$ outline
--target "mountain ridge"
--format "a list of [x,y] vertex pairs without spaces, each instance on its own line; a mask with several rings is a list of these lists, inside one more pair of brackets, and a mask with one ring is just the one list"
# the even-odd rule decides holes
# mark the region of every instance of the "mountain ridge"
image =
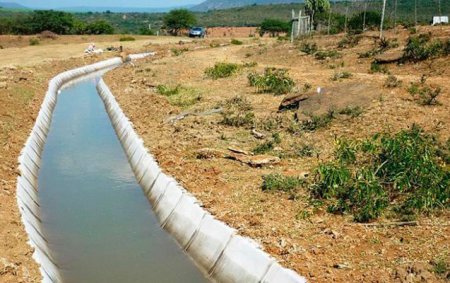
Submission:
[[304,3],[304,0],[207,0],[192,7],[191,10],[197,12],[204,12],[212,10],[220,10],[225,9],[236,8],[245,6],[260,5],[281,4]]

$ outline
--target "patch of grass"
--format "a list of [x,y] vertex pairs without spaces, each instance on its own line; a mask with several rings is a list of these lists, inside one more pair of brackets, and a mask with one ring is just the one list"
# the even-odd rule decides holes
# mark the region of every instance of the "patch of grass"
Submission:
[[448,273],[450,273],[450,266],[449,264],[444,257],[439,257],[431,261],[433,268],[434,269],[432,269],[434,273],[440,276],[442,276]]
[[334,73],[334,74],[330,79],[333,81],[337,81],[343,79],[351,78],[352,76],[352,74],[350,72],[346,71],[341,71],[343,72],[338,72]]
[[161,95],[166,96],[170,104],[178,107],[185,108],[193,105],[201,100],[202,96],[194,89],[189,88],[185,88],[180,85],[173,87],[168,86],[164,85],[158,85],[156,88],[156,92]]
[[255,118],[251,104],[245,97],[237,96],[232,98],[225,101],[222,106],[224,111],[221,113],[223,118],[221,123],[229,126],[241,127],[239,126],[249,126],[253,125]]
[[230,77],[239,71],[241,67],[237,64],[231,63],[219,62],[214,65],[214,67],[206,68],[205,73],[207,77],[216,80],[214,79],[225,78]]
[[275,133],[272,135],[272,139],[265,142],[255,147],[252,151],[255,154],[264,154],[269,152],[273,150],[276,144],[282,143],[281,142],[281,138],[279,133]]
[[318,50],[317,44],[314,42],[302,42],[301,46],[300,47],[300,51],[301,51],[309,55],[311,55],[315,54]]
[[241,45],[244,43],[241,41],[236,39],[232,39],[231,42],[231,44],[236,45]]
[[179,56],[188,51],[190,50],[187,48],[172,48],[171,51],[173,56]]
[[302,157],[312,157],[316,152],[315,148],[311,145],[302,145],[297,151],[296,149],[297,156]]
[[341,58],[342,56],[338,51],[334,50],[320,50],[322,51],[318,51],[315,53],[315,57],[317,60],[321,60],[332,59]]
[[419,104],[424,105],[434,105],[438,104],[438,97],[441,93],[441,88],[437,86],[431,86],[426,84],[425,79],[423,79],[418,83],[411,83],[407,90],[414,98]]
[[123,36],[121,37],[120,37],[119,41],[123,42],[128,41],[135,41],[136,39],[134,37],[130,36]]
[[338,111],[338,114],[347,115],[352,117],[353,118],[360,116],[363,112],[363,110],[361,107],[357,106],[353,107],[352,106],[348,106]]
[[290,176],[286,176],[279,174],[269,174],[263,176],[263,180],[262,189],[264,191],[276,191],[291,192],[304,184],[304,180],[298,177]]
[[397,79],[397,77],[393,75],[388,75],[384,83],[384,86],[387,88],[393,88],[400,87],[402,83],[402,81]]
[[248,75],[248,79],[250,86],[256,87],[259,92],[265,92],[274,93],[275,95],[279,95],[288,93],[292,90],[295,85],[293,79],[288,76],[288,70],[284,69],[270,68],[266,68],[263,74],[251,73]]
[[29,45],[31,46],[35,46],[40,44],[40,43],[39,39],[35,38],[30,38],[29,41]]
[[415,213],[432,211],[438,209],[450,208],[450,172],[446,168],[445,163],[439,156],[432,137],[426,134],[418,127],[414,125],[411,129],[402,131],[394,135],[388,134],[376,134],[372,138],[359,142],[344,140],[340,140],[337,144],[334,161],[319,164],[315,171],[315,178],[309,189],[313,198],[328,201],[328,211],[332,213],[352,213],[356,222],[367,222],[380,216],[386,209],[390,208],[396,213],[409,216]]
[[242,67],[243,66],[245,68],[252,68],[257,66],[258,64],[257,62],[253,61],[251,62],[247,62],[243,63]]

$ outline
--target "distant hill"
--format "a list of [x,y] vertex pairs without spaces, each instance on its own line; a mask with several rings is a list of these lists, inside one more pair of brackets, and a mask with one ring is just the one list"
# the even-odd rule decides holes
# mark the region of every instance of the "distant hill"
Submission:
[[8,2],[0,2],[0,8],[4,9],[21,10],[28,10],[29,8],[16,3]]
[[246,6],[258,5],[281,4],[304,3],[304,0],[207,0],[191,8],[192,11],[203,12],[214,10],[218,10],[227,9]]

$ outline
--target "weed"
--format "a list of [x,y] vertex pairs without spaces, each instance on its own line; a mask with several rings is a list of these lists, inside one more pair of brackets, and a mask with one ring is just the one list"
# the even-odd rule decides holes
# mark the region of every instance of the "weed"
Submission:
[[40,43],[39,39],[35,38],[30,38],[29,41],[29,45],[31,46],[35,46],[40,44]]
[[318,48],[316,43],[302,42],[301,46],[300,47],[300,51],[301,51],[309,55],[312,55],[318,51]]
[[250,86],[256,87],[259,92],[269,92],[279,95],[288,93],[292,90],[295,85],[294,81],[287,75],[288,71],[285,69],[270,68],[266,68],[263,74],[251,73],[248,75],[248,79]]
[[201,100],[201,95],[197,93],[194,89],[185,88],[180,85],[173,87],[168,86],[164,85],[158,85],[156,88],[156,92],[164,96],[166,96],[170,104],[176,106],[184,108],[192,105],[196,103]]
[[305,210],[302,210],[298,212],[295,217],[298,220],[302,220],[309,219],[311,217],[311,213],[310,212]]
[[290,176],[284,176],[280,174],[269,174],[263,176],[263,180],[262,189],[264,191],[277,191],[290,192],[301,186],[304,182],[304,180],[298,177]]
[[170,96],[174,95],[179,94],[180,90],[181,90],[181,86],[180,85],[174,86],[176,87],[172,87],[165,85],[158,85],[156,88],[157,93],[158,93],[165,96]]
[[352,106],[348,106],[338,111],[338,114],[347,115],[352,117],[353,118],[360,116],[363,112],[363,110],[361,107],[357,106],[353,107]]
[[312,157],[316,152],[313,146],[311,145],[305,145],[303,146],[297,150],[297,155],[301,157]]
[[258,64],[257,62],[253,61],[251,62],[247,62],[243,63],[242,67],[243,66],[245,68],[252,68],[257,66]]
[[120,37],[119,41],[123,42],[126,41],[135,41],[135,38],[131,36],[124,36]]
[[303,91],[305,91],[305,92],[311,89],[312,87],[313,86],[309,83],[305,83],[303,86]]
[[440,257],[435,259],[430,263],[432,263],[433,269],[432,269],[434,273],[441,276],[447,274],[449,271],[450,273],[450,265],[449,265],[444,257]]
[[231,76],[238,72],[240,70],[240,66],[237,64],[231,63],[219,62],[214,65],[214,67],[206,68],[205,73],[209,78],[213,79],[226,78]]
[[372,73],[385,73],[385,74],[389,73],[389,72],[386,66],[380,64],[375,61],[374,60],[371,64],[369,72]]
[[336,148],[334,153],[336,160],[343,164],[351,164],[355,163],[356,160],[357,148],[354,143],[351,142],[345,139],[339,139],[336,144]]
[[385,81],[384,86],[388,88],[395,88],[401,86],[402,82],[402,81],[397,79],[397,77],[393,75],[388,75],[388,76]]
[[215,41],[213,41],[210,43],[210,47],[213,48],[217,48],[221,46],[219,42]]
[[338,72],[334,73],[334,74],[330,79],[333,81],[341,80],[342,79],[346,79],[352,77],[352,74],[350,72],[346,71],[341,71],[343,72]]
[[341,58],[342,56],[340,53],[335,50],[324,50],[322,51],[317,51],[315,54],[315,58],[318,60],[324,60],[329,58],[333,59],[337,58]]
[[241,45],[244,43],[241,41],[236,39],[232,39],[231,42],[231,44],[236,45]]
[[230,99],[226,100],[223,106],[223,112],[221,113],[223,118],[221,123],[226,125],[238,127],[241,126],[249,126],[253,124],[255,116],[252,110],[253,108],[248,100],[239,96],[237,96]]

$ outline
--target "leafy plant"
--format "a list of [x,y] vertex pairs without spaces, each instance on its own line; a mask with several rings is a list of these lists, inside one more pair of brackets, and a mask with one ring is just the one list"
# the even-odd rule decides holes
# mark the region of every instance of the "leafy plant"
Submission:
[[170,96],[174,95],[179,94],[180,90],[181,90],[181,86],[180,85],[174,86],[176,87],[172,87],[165,85],[158,85],[156,88],[157,93],[158,93],[165,96]]
[[331,78],[332,81],[336,81],[342,79],[346,79],[352,77],[352,74],[350,72],[346,71],[341,71],[343,72],[338,72],[334,73],[334,74]]
[[215,64],[214,67],[206,68],[205,73],[209,78],[216,79],[229,77],[233,75],[239,71],[240,67],[238,64],[221,62]]
[[434,105],[438,104],[437,98],[441,93],[441,88],[439,87],[433,87],[426,84],[424,80],[420,81],[422,82],[416,83],[411,83],[407,90],[418,102],[419,104],[424,105]]
[[388,88],[395,88],[401,86],[402,82],[402,81],[397,79],[397,77],[393,75],[388,75],[388,76],[385,81],[384,86]]
[[328,58],[334,59],[337,58],[341,58],[342,56],[338,51],[334,50],[321,50],[323,51],[319,51],[315,52],[315,58],[318,60],[324,60]]
[[352,106],[348,106],[338,111],[338,114],[347,115],[352,117],[353,118],[360,116],[363,112],[363,110],[361,107],[357,106],[353,107]]
[[375,61],[374,60],[371,64],[370,69],[370,73],[389,73],[389,72],[386,66],[380,64]]
[[403,59],[407,61],[411,61],[415,62],[425,60],[429,58],[437,57],[441,55],[445,55],[445,44],[438,40],[431,41],[431,34],[421,34],[416,36],[410,36],[404,49]]
[[318,50],[317,44],[314,42],[302,42],[302,43],[300,47],[300,51],[301,51],[307,54],[311,55],[317,52]]
[[231,42],[231,44],[236,45],[241,45],[244,43],[241,41],[236,39],[232,39]]
[[248,79],[250,86],[256,87],[259,92],[269,92],[279,95],[283,94],[288,93],[292,90],[295,85],[294,81],[287,75],[288,71],[285,69],[270,68],[266,68],[263,74],[251,73],[248,75]]

